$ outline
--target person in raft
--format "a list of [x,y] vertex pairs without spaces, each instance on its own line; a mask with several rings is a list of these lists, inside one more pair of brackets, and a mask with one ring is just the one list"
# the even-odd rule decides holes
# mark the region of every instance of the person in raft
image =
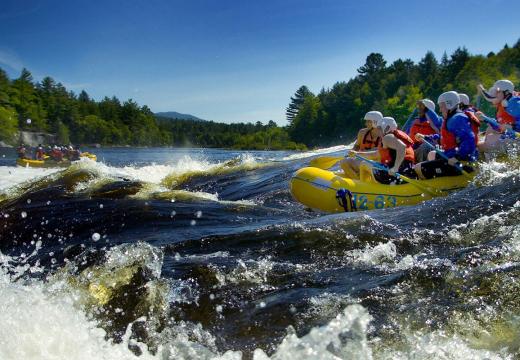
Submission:
[[[395,119],[391,117],[385,117],[379,122],[379,127],[383,135],[381,143],[377,150],[372,151],[372,156],[379,156],[379,162],[389,168],[389,171],[377,170],[373,170],[371,166],[365,162],[361,164],[360,171],[362,180],[366,178],[365,174],[373,174],[373,178],[377,181],[384,184],[397,183],[401,181],[395,176],[396,172],[409,177],[416,177],[413,167],[415,161],[415,157],[413,149],[413,140],[403,131],[399,130]],[[366,152],[362,156],[368,157]]]
[[416,110],[417,116],[413,119],[413,113],[403,127],[403,129],[411,138],[414,142],[413,148],[414,148],[416,162],[420,162],[426,160],[427,156],[431,149],[429,145],[423,143],[423,139],[420,137],[416,137],[417,134],[430,135],[439,134],[442,122],[442,118],[435,112],[435,103],[429,99],[423,99],[418,101]]
[[[487,92],[482,85],[478,85],[478,89],[485,99],[493,104],[496,109],[496,119],[490,119],[495,122],[494,126],[490,124],[486,130],[484,142],[479,144],[479,150],[486,153],[493,152],[505,152],[511,143],[511,139],[513,138],[515,133],[520,131],[520,95],[514,91],[514,86],[512,82],[508,80],[497,80],[494,84]],[[475,113],[481,121],[486,121],[487,116],[480,112]]]
[[42,144],[39,144],[35,154],[35,159],[40,161],[45,159],[45,152],[43,148]]
[[[430,160],[416,164],[414,168],[417,174],[420,179],[428,179],[436,177],[461,175],[461,171],[459,166],[460,161],[474,162],[478,159],[477,143],[478,127],[472,124],[476,117],[471,118],[465,113],[461,112],[459,108],[460,102],[460,98],[457,92],[453,91],[449,91],[439,95],[438,102],[443,118],[443,122],[441,127],[440,142],[441,148],[444,153],[449,159],[445,160],[433,151],[427,156]],[[474,171],[471,166],[464,166],[463,169],[468,172]]]
[[[363,152],[375,149],[381,144],[381,134],[378,125],[383,118],[382,112],[377,111],[368,111],[364,117],[366,128],[361,129],[358,133],[356,141],[353,148],[354,151],[359,151]],[[359,176],[361,160],[347,157],[340,162],[340,166],[344,172],[346,177],[354,179],[359,179]]]

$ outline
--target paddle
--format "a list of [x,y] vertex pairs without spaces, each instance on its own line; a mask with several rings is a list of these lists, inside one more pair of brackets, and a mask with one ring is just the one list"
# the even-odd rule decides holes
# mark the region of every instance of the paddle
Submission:
[[[438,190],[430,188],[422,184],[417,180],[409,178],[399,173],[395,173],[395,176],[407,182],[416,187],[425,193],[427,193],[432,196],[438,196],[439,192]],[[370,160],[363,157],[359,155],[355,154],[355,157],[372,165],[376,169],[388,172],[389,168],[375,161]]]
[[[440,156],[447,161],[449,161],[449,160],[448,156],[434,145],[429,142],[425,139],[423,137],[423,142],[429,146],[432,149]],[[463,168],[462,164],[458,163],[454,164],[456,165],[451,165],[457,168],[462,174],[463,175],[468,178],[470,177],[470,174],[466,172]]]
[[322,156],[324,157],[319,157],[311,160],[309,164],[312,167],[314,167],[322,169],[327,169],[333,166],[339,161],[345,158],[343,157],[345,156],[336,157],[326,156]]

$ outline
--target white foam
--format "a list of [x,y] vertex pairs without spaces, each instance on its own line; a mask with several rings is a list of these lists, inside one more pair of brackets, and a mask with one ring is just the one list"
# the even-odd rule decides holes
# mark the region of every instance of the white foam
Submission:
[[[367,329],[368,325],[372,318],[362,306],[358,305],[350,305],[343,310],[337,317],[333,319],[325,326],[313,328],[308,334],[300,338],[293,332],[286,336],[275,352],[271,357],[271,359],[296,360],[309,360],[313,359],[322,360],[355,359],[372,359],[372,351],[368,344],[366,337]],[[269,357],[261,350],[255,350],[253,358],[257,360],[269,359]]]
[[406,334],[406,343],[401,346],[401,349],[397,350],[394,348],[385,348],[382,352],[377,354],[378,359],[398,360],[419,359],[476,359],[488,360],[503,359],[513,359],[513,356],[506,354],[507,350],[505,347],[501,352],[497,353],[484,349],[477,349],[471,348],[466,340],[457,335],[449,334],[442,331],[434,331],[436,332],[423,334],[419,333]]
[[33,181],[40,178],[54,173],[63,170],[59,168],[42,168],[20,167],[0,166],[0,191],[19,185],[29,180]]
[[51,293],[47,293],[42,283],[33,282],[26,284],[13,283],[3,268],[0,272],[0,311],[2,315],[0,322],[0,358],[4,360],[33,359],[147,359],[154,358],[145,353],[143,357],[136,357],[128,348],[128,343],[112,344],[104,339],[105,332],[87,319],[83,312],[75,308],[73,296],[55,296]]
[[393,261],[397,256],[397,250],[395,244],[391,241],[385,243],[380,243],[374,246],[366,245],[364,249],[361,250],[357,249],[349,251],[345,253],[345,257],[355,264],[359,264],[372,266],[381,264],[384,262]]
[[285,161],[290,160],[294,160],[308,158],[313,156],[320,155],[337,152],[342,151],[344,151],[352,148],[354,143],[347,145],[342,145],[326,148],[309,151],[306,152],[293,154],[292,154],[281,159]]

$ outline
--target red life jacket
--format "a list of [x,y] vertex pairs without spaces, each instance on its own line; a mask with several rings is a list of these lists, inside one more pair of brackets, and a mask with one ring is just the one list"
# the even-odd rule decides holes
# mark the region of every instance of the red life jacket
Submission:
[[478,137],[481,123],[480,121],[472,111],[464,111],[464,114],[469,118],[470,122],[471,128],[475,136],[475,144],[478,144]]
[[514,125],[516,121],[515,117],[508,113],[504,107],[500,102],[497,106],[497,110],[496,117],[498,123],[500,124],[509,125],[513,126]]
[[[447,121],[445,118],[442,123],[441,132],[441,137],[440,142],[441,146],[444,151],[451,150],[457,148],[458,146],[455,134],[447,129]],[[480,125],[480,122],[473,113],[469,112],[470,116],[468,113],[464,113],[469,119],[472,130],[475,135],[475,141],[478,142],[478,133]]]
[[[405,155],[404,160],[407,160],[413,163],[415,162],[415,156],[414,151],[412,146],[414,141],[404,132],[397,129],[391,132],[395,137],[403,142],[406,146]],[[383,148],[382,143],[378,148],[381,163],[389,167],[393,166],[395,162],[395,155],[396,151],[393,149]]]
[[429,122],[430,121],[425,121],[421,122],[419,118],[415,119],[410,129],[410,138],[414,140],[415,143],[422,143],[422,141],[419,141],[415,140],[415,135],[418,133],[425,135],[432,135],[438,133],[431,126]]
[[[371,130],[368,130],[363,137],[362,141],[359,145],[359,150],[361,151],[370,150],[379,146],[381,142],[381,137],[378,136],[375,140],[373,139],[372,135]],[[370,140],[366,139],[370,133]]]

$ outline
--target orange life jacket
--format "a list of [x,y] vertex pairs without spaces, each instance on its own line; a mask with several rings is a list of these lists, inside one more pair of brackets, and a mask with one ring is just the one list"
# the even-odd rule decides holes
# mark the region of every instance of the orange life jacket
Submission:
[[430,121],[423,121],[422,123],[418,117],[417,119],[415,119],[410,129],[410,138],[416,143],[422,143],[422,141],[415,140],[415,135],[418,133],[425,135],[432,135],[437,133],[435,129],[433,129],[429,122]]
[[509,125],[513,126],[514,125],[516,121],[515,117],[508,113],[504,107],[500,102],[497,106],[497,110],[496,117],[498,123],[500,124]]
[[[362,151],[370,150],[379,146],[381,142],[381,137],[377,136],[375,140],[373,139],[371,130],[368,130],[364,135],[362,141],[358,144],[359,146],[359,150]],[[370,140],[366,138],[370,135]]]
[[[412,146],[414,141],[404,132],[400,130],[395,130],[391,132],[395,137],[403,142],[406,146],[405,155],[404,160],[407,160],[413,163],[415,162],[415,156],[414,151]],[[389,167],[394,166],[395,161],[395,157],[396,151],[393,149],[383,148],[382,143],[378,148],[381,163]]]

